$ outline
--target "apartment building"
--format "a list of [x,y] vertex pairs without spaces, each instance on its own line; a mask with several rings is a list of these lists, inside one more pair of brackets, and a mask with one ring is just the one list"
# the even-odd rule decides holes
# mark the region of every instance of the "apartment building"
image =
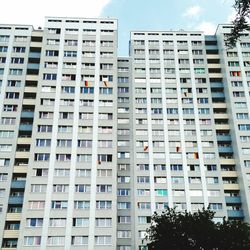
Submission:
[[250,221],[250,131],[249,111],[250,107],[249,93],[250,83],[250,39],[248,34],[243,34],[241,40],[234,49],[226,49],[223,36],[231,30],[229,25],[219,25],[215,36],[205,36],[202,32],[176,31],[131,31],[129,57],[117,57],[117,19],[95,19],[47,17],[44,30],[34,30],[32,26],[20,25],[0,25],[0,213],[0,242],[2,249],[88,249],[147,250],[144,239],[153,211],[160,212],[169,206],[181,210],[196,211],[208,206],[216,212],[215,221],[221,221],[223,217]]

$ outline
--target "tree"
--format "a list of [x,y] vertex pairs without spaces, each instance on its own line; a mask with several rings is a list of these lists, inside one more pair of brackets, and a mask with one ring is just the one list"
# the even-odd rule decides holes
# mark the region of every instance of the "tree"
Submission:
[[169,208],[161,214],[154,213],[151,219],[151,225],[147,230],[147,235],[145,239],[149,242],[147,245],[149,250],[190,250],[188,249],[197,250],[250,250],[250,225],[242,221],[236,220],[228,220],[224,219],[222,223],[215,223],[213,220],[215,213],[209,209],[200,211],[193,213],[185,211],[186,212],[178,212],[174,209]]
[[230,34],[227,35],[226,38],[225,42],[227,47],[231,48],[235,47],[237,41],[239,40],[241,33],[242,32],[246,30],[246,31],[250,31],[249,24],[248,26],[248,21],[250,17],[250,0],[235,0],[235,4],[233,6],[236,12],[236,16],[232,23],[233,25],[233,27]]

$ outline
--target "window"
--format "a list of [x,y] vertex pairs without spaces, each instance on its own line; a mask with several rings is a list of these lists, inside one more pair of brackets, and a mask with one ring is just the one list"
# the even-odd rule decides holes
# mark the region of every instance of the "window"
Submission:
[[53,192],[60,193],[64,193],[68,192],[69,186],[70,185],[62,184],[54,184],[53,187]]
[[47,147],[51,146],[51,139],[36,139],[36,146],[39,147]]
[[0,52],[7,52],[8,48],[7,46],[0,46]]
[[212,210],[221,210],[222,208],[222,203],[209,203],[209,208]]
[[36,153],[34,159],[36,161],[49,161],[50,155],[49,153]]
[[38,125],[38,130],[36,131],[41,132],[47,133],[52,132],[52,125]]
[[112,225],[112,219],[110,218],[97,218],[96,217],[95,222],[96,227],[111,227]]
[[130,193],[130,189],[118,189],[117,191],[117,195],[120,196],[130,196],[131,192]]
[[11,59],[11,63],[14,64],[23,64],[24,62],[24,58],[22,58],[12,57]]
[[52,74],[46,73],[44,74],[43,75],[43,80],[56,80],[57,78],[57,74]]
[[71,126],[58,126],[58,132],[61,133],[68,133],[72,132],[73,127]]
[[[0,63],[5,63],[6,61],[6,57],[0,57]],[[1,69],[1,75],[3,75],[4,69]]]
[[68,169],[60,169],[56,168],[54,171],[54,176],[58,177],[62,177],[69,176],[70,172],[70,170]]
[[127,230],[118,230],[117,233],[117,238],[131,238],[131,231]]
[[40,246],[41,242],[41,236],[25,236],[24,239],[24,245],[27,246]]
[[88,245],[88,236],[72,236],[71,243],[73,245]]
[[90,208],[90,201],[74,201],[74,208],[77,209],[84,209],[85,210]]
[[111,245],[111,236],[95,236],[95,245]]
[[46,56],[50,56],[55,57],[59,55],[59,51],[57,50],[46,50],[45,55]]
[[0,152],[11,152],[12,150],[12,145],[10,144],[0,144]]
[[8,174],[0,173],[0,182],[7,181]]
[[5,97],[7,99],[19,99],[19,93],[17,92],[6,92]]
[[47,244],[50,245],[63,246],[65,243],[65,237],[63,236],[48,236]]
[[77,161],[80,162],[91,162],[92,160],[92,155],[90,154],[77,154]]
[[10,159],[6,158],[0,158],[0,167],[6,167],[10,165]]
[[241,72],[239,71],[230,71],[230,76],[233,77],[240,77],[241,76]]
[[32,184],[31,187],[31,192],[36,193],[45,193],[47,188],[47,185],[43,184]]
[[29,206],[29,209],[35,210],[40,209],[44,209],[45,205],[45,201],[29,201],[28,208]]
[[50,218],[49,222],[49,226],[52,227],[65,227],[66,225],[66,218]]
[[29,218],[31,219],[26,219],[26,226],[29,227],[42,227],[43,223],[43,219],[41,218]]
[[86,94],[93,94],[94,92],[94,87],[81,87],[81,93]]
[[61,88],[62,92],[63,93],[75,93],[75,87],[69,86],[64,86]]
[[79,217],[81,218],[73,218],[73,227],[89,227],[89,218]]
[[238,129],[241,131],[249,131],[250,129],[250,124],[240,124],[239,126],[238,124]]
[[13,52],[16,53],[25,53],[26,48],[24,47],[13,47]]
[[51,208],[54,209],[67,209],[68,205],[68,201],[52,201],[51,204]]
[[0,130],[0,138],[13,138],[14,132],[15,131],[4,130]]
[[111,209],[112,205],[112,201],[108,201],[102,200],[100,201],[96,201],[96,209]]
[[89,193],[90,191],[90,185],[88,184],[77,184],[79,185],[75,185],[75,192],[85,193]]
[[137,205],[138,209],[141,210],[147,210],[151,209],[151,205],[150,202],[138,202]]
[[57,147],[71,147],[72,145],[72,140],[66,139],[60,139],[58,140],[57,141]]

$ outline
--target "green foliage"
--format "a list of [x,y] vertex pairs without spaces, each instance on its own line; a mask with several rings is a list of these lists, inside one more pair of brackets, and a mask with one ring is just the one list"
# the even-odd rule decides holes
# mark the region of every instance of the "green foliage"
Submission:
[[227,35],[226,38],[225,42],[227,47],[230,48],[231,48],[235,47],[236,43],[239,39],[242,31],[250,31],[249,24],[248,26],[248,21],[250,17],[250,0],[235,0],[235,4],[233,6],[236,11],[236,16],[232,23],[233,25],[233,27],[230,34]]
[[146,240],[149,242],[147,246],[149,250],[187,250],[191,249],[200,250],[250,250],[250,227],[247,223],[240,221],[229,221],[224,219],[223,223],[215,223],[213,220],[215,213],[209,209],[200,211],[194,213],[186,212],[178,212],[174,209],[169,208],[161,214],[154,213],[152,217],[151,226],[147,230]]

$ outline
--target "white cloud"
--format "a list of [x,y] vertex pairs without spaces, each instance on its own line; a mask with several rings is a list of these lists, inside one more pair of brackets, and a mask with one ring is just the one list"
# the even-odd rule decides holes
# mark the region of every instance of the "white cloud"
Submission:
[[236,11],[234,9],[229,15],[227,18],[227,22],[230,23],[235,19],[236,15]]
[[211,22],[204,21],[202,22],[198,25],[196,29],[200,31],[202,31],[207,35],[214,35],[216,30],[216,26],[215,24]]
[[17,24],[27,24],[34,25],[35,29],[38,26],[43,26],[44,22],[44,17],[47,16],[70,17],[99,17],[101,14],[105,6],[111,2],[111,0],[47,0],[38,1],[30,0],[24,0],[20,1],[12,0],[8,0],[1,3],[1,10],[0,23]]
[[185,11],[183,15],[184,17],[193,18],[198,17],[200,14],[202,10],[202,8],[200,6],[196,5],[194,6],[192,6]]

